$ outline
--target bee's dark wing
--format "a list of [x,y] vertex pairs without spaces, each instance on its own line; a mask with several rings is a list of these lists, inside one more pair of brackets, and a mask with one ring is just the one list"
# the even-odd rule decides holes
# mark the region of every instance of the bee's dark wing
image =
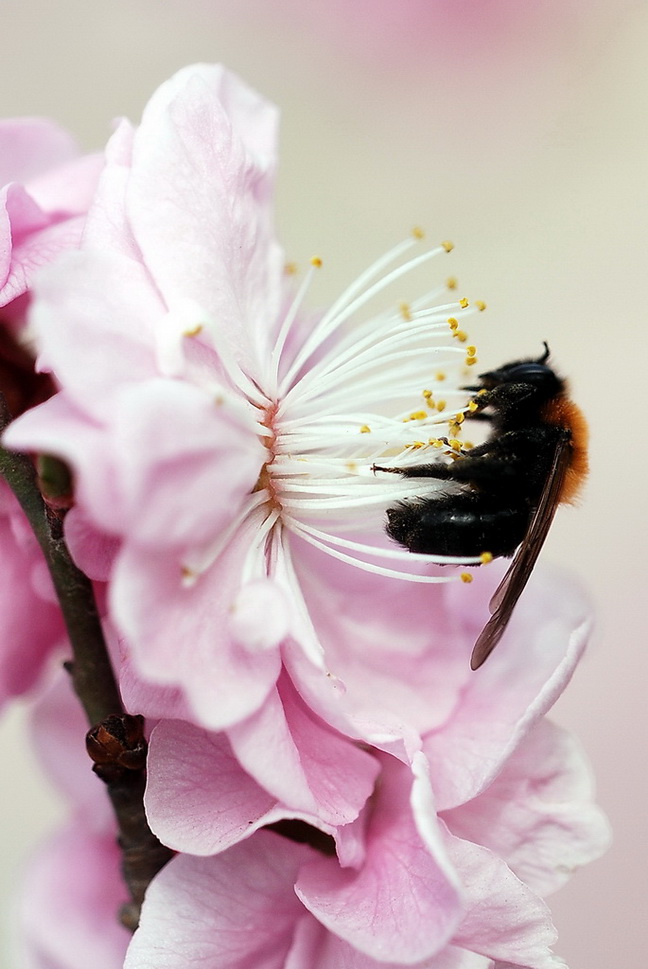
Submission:
[[500,640],[510,619],[516,603],[527,583],[549,531],[559,500],[566,472],[569,466],[571,454],[571,433],[566,431],[557,442],[550,471],[542,494],[525,536],[517,551],[511,564],[490,601],[491,617],[475,643],[471,658],[471,669],[476,670],[483,664]]

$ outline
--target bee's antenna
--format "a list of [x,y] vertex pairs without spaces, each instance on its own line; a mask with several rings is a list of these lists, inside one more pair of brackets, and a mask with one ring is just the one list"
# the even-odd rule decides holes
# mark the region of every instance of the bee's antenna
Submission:
[[540,364],[545,364],[548,359],[550,354],[550,350],[547,342],[543,340],[543,345],[545,349],[544,354],[536,362]]

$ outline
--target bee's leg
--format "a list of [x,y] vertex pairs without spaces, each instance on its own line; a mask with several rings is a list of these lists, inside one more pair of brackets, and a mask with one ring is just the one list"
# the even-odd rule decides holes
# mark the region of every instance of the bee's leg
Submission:
[[493,415],[487,414],[480,410],[475,411],[467,411],[465,414],[465,420],[488,422],[492,422],[493,418]]
[[479,409],[468,416],[476,417],[485,407],[491,406],[496,408],[512,404],[517,404],[535,392],[535,388],[527,382],[504,383],[488,390],[479,393],[471,400]]

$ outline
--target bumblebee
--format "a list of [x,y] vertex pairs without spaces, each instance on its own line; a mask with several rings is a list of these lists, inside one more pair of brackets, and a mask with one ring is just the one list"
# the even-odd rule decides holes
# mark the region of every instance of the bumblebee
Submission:
[[472,670],[480,667],[501,639],[517,601],[527,584],[559,504],[573,501],[587,474],[587,424],[581,412],[568,396],[566,383],[549,364],[550,349],[545,341],[545,352],[537,359],[523,359],[479,375],[479,384],[463,388],[475,393],[465,417],[490,422],[491,433],[483,444],[457,451],[451,464],[435,463],[405,468],[375,468],[409,477],[431,477],[456,484],[452,490],[402,501],[387,511],[387,531],[390,537],[411,551],[435,555],[499,557],[515,557],[490,602],[491,617],[475,643],[471,659]]

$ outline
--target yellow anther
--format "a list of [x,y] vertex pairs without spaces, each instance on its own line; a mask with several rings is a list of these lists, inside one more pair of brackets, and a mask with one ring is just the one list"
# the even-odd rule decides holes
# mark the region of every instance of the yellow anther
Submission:
[[487,308],[487,304],[485,302],[481,300],[477,300],[476,302],[475,300],[475,305],[480,312],[483,311]]
[[298,265],[294,262],[287,262],[284,266],[284,273],[288,275],[296,275],[298,272]]
[[406,446],[408,446],[412,449],[421,449],[421,448],[425,447],[425,442],[421,441],[415,441]]
[[411,413],[408,417],[404,419],[405,422],[409,421],[420,420],[426,419],[427,415],[425,411],[417,411]]
[[429,440],[429,444],[434,447],[439,449],[443,447],[445,443],[441,440],[437,438],[432,438]]
[[399,310],[402,317],[405,321],[411,321],[412,318],[411,313],[410,305],[405,302],[401,302],[399,306]]
[[470,356],[472,357],[467,357],[465,362],[467,366],[471,366],[477,363],[479,359],[475,356]]
[[441,412],[445,409],[446,405],[446,401],[444,400],[440,400],[436,402],[436,407],[437,411]]
[[471,413],[472,413],[476,412],[479,408],[478,404],[473,400],[472,399],[467,406],[467,410]]
[[476,347],[472,345],[470,345],[466,347],[466,353],[468,356],[472,356],[476,355]]
[[415,226],[412,230],[412,234],[415,239],[420,240],[425,239],[425,231],[419,226]]
[[457,339],[462,343],[467,341],[468,337],[466,332],[462,330],[456,330],[453,335]]
[[433,394],[432,390],[427,389],[422,390],[422,396],[428,401],[432,398]]
[[451,252],[454,248],[454,244],[450,241],[446,240],[441,243],[441,244],[444,249],[447,253]]
[[435,375],[435,379],[439,382],[443,382],[446,378],[446,374],[442,371],[438,371]]
[[469,305],[469,300],[464,297],[459,300],[459,305],[463,308],[467,308]]
[[465,440],[464,443],[464,449],[467,450],[471,449],[474,447],[474,443],[471,441]]
[[488,393],[488,391],[486,388],[482,388],[477,392],[477,396],[482,396]]
[[482,564],[488,564],[493,561],[493,554],[487,551],[485,551],[480,554],[480,560]]
[[365,424],[361,426],[360,431],[362,433],[371,433],[371,428],[367,425]]
[[458,283],[457,277],[448,277],[447,282],[446,280],[446,285],[449,290],[456,290]]
[[457,319],[453,317],[448,317],[447,322],[451,330],[453,330],[453,331],[457,329],[459,324],[458,323]]
[[315,256],[310,259],[310,263],[312,267],[316,268],[320,268],[322,265],[322,260],[319,256]]
[[471,583],[473,580],[473,576],[469,573],[465,572],[461,572],[460,575],[461,581],[465,583]]
[[454,438],[448,439],[448,443],[453,450],[458,451],[462,450],[462,442]]
[[465,416],[463,413],[459,412],[454,419],[454,423],[458,425],[460,425],[464,422],[465,418]]
[[198,323],[193,328],[183,331],[183,336],[188,337],[194,337],[198,335],[203,329],[203,324]]

